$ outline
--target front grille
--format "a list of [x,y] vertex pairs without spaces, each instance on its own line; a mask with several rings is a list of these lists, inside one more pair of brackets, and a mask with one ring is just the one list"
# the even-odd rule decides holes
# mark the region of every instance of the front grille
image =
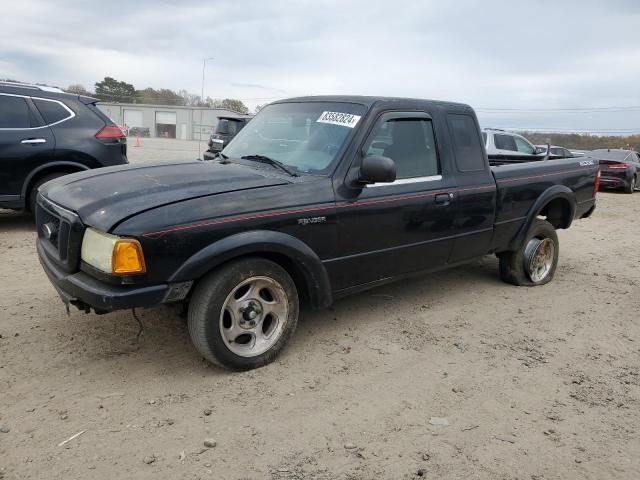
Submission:
[[39,210],[37,214],[38,220],[37,219],[39,237],[45,239],[42,241],[45,241],[53,246],[57,250],[59,250],[59,236],[57,235],[53,238],[46,238],[43,229],[44,225],[52,225],[56,232],[59,232],[60,229],[61,219],[41,206],[38,206],[38,210]]
[[72,273],[78,270],[80,259],[80,251],[84,227],[76,214],[57,205],[39,195],[37,204],[36,215],[37,234],[47,256],[66,272]]

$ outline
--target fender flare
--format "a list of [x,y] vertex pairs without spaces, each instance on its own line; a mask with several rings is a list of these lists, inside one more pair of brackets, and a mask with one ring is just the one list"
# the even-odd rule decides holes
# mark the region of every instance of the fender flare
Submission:
[[89,167],[81,163],[70,161],[57,161],[53,162],[49,162],[45,164],[38,167],[32,171],[30,173],[24,182],[21,193],[21,198],[23,199],[27,198],[28,189],[31,184],[32,180],[39,174],[44,171],[49,170],[54,170],[58,167],[73,167],[78,169],[78,171],[89,170]]
[[290,235],[281,232],[264,230],[253,230],[232,235],[217,241],[200,250],[185,261],[170,277],[169,282],[182,282],[195,280],[200,278],[208,272],[220,265],[235,258],[248,255],[275,254],[286,257],[292,264],[301,278],[305,283],[311,304],[315,308],[321,308],[329,306],[332,302],[332,290],[327,272],[319,257],[310,247],[300,240]]
[[575,215],[576,205],[575,194],[571,189],[564,185],[554,185],[543,192],[534,203],[529,210],[522,226],[510,244],[510,250],[518,250],[522,245],[531,226],[539,214],[548,203],[559,198],[566,200],[570,207],[570,213],[567,224],[565,228],[569,228]]

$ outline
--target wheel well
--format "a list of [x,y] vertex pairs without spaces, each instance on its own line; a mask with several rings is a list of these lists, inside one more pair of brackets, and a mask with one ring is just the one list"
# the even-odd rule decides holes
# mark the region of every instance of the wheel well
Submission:
[[[305,304],[309,304],[311,300],[310,291],[303,272],[299,266],[290,258],[283,254],[275,252],[255,252],[234,257],[216,266],[208,271],[199,278],[196,283],[198,283],[203,277],[227,264],[244,258],[255,257],[266,259],[271,261],[277,264],[281,267],[286,270],[293,280],[299,295],[300,303]],[[191,290],[193,293],[193,286]]]
[[543,207],[537,216],[543,217],[557,229],[562,228],[568,228],[572,220],[572,210],[571,205],[567,199],[563,198],[557,198],[552,200]]
[[55,165],[48,168],[45,168],[37,172],[29,181],[25,190],[25,201],[28,203],[29,196],[32,189],[35,184],[41,179],[49,175],[59,173],[68,174],[82,171],[84,170],[73,165]]

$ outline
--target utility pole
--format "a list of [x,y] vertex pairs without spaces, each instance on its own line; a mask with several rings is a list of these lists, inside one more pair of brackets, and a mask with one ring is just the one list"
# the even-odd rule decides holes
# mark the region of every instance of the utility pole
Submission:
[[204,97],[205,68],[207,61],[215,59],[212,57],[204,58],[202,64],[202,74],[201,93],[201,97],[200,118],[199,132],[198,153],[198,158],[201,159],[201,147],[202,135],[203,119]]

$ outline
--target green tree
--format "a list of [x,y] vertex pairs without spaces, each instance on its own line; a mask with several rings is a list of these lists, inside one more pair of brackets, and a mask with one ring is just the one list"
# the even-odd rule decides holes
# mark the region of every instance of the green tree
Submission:
[[133,85],[123,81],[119,81],[111,77],[105,77],[104,80],[95,83],[95,93],[96,97],[102,100],[112,102],[135,102],[135,95],[136,91]]
[[166,105],[185,105],[185,99],[179,94],[169,89],[161,89],[157,90],[149,87],[143,90],[136,90],[135,95],[136,103],[142,103]]

